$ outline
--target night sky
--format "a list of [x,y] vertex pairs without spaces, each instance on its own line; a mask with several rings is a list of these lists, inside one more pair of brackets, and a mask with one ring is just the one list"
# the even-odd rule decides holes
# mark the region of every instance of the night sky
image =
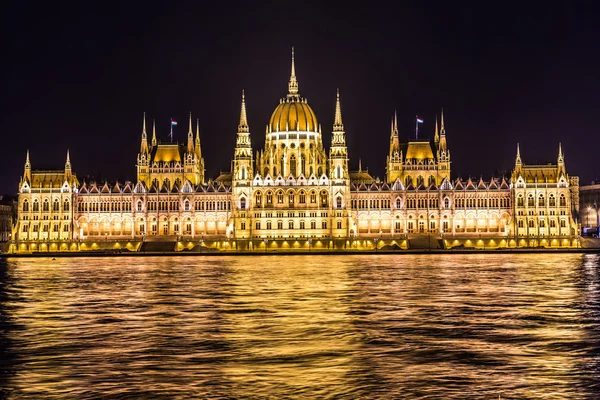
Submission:
[[448,145],[451,152],[453,177],[489,179],[512,170],[518,141],[524,163],[556,162],[558,143],[562,142],[568,174],[580,176],[582,185],[599,178],[600,118],[600,40],[597,10],[578,4],[530,6],[524,2],[506,6],[503,2],[460,5],[456,2],[399,6],[393,3],[351,8],[349,1],[335,5],[279,1],[260,4],[219,2],[186,6],[170,1],[159,6],[97,2],[93,5],[52,2],[4,5],[0,19],[3,43],[1,100],[2,149],[0,193],[15,194],[29,148],[33,169],[63,168],[66,150],[70,149],[72,165],[80,179],[93,175],[97,181],[134,180],[144,111],[150,123],[155,117],[159,141],[168,141],[170,117],[177,120],[175,140],[186,140],[188,113],[200,119],[201,140],[208,178],[230,169],[239,117],[241,90],[245,90],[253,149],[263,149],[265,127],[280,98],[286,95],[290,69],[290,49],[294,45],[300,94],[307,99],[323,128],[324,145],[329,148],[337,87],[340,91],[351,169],[357,169],[359,158],[372,175],[384,178],[392,114],[397,110],[401,142],[413,137],[416,113],[423,119],[420,137],[433,136],[435,116],[444,108]]

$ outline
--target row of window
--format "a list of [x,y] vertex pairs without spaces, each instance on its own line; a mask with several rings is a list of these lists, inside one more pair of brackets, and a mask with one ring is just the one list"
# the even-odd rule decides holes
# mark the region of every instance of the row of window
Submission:
[[[535,207],[536,203],[535,198],[533,194],[529,194],[527,201],[527,207]],[[540,208],[546,206],[545,198],[541,193],[538,197],[537,204]],[[555,195],[551,194],[548,199],[548,204],[551,208],[556,206],[556,200]],[[563,193],[559,197],[559,207],[566,207],[566,197]],[[524,207],[524,197],[520,194],[517,198],[517,207]]]
[[[32,227],[32,232],[36,233],[39,232],[40,226],[40,224],[33,224]],[[26,232],[25,233],[29,232],[30,227],[29,224],[23,224],[22,227],[22,232]],[[42,226],[42,231],[45,232],[49,232],[50,228],[50,224],[45,224],[43,225]],[[52,231],[55,232],[59,232],[59,224],[56,224],[52,225]],[[63,232],[68,232],[69,230],[69,225],[64,223],[63,228]]]
[[[259,230],[263,229],[263,224],[259,221],[255,221],[255,229]],[[288,225],[287,229],[295,229],[295,222],[292,220],[288,221]],[[317,221],[310,221],[310,229],[317,229]],[[267,230],[272,230],[272,221],[267,221],[265,225]],[[277,221],[277,229],[283,229],[284,223],[283,221]],[[306,229],[305,221],[299,221],[299,229]],[[246,230],[246,224],[243,220],[240,224],[240,230]],[[327,221],[321,221],[321,229],[327,229]],[[337,228],[340,229],[342,228],[342,221],[337,221]]]
[[[546,226],[546,222],[544,219],[540,219],[538,223],[538,227],[541,228],[545,228]],[[535,228],[535,220],[533,219],[529,219],[528,223],[528,227],[531,228]],[[520,228],[524,228],[525,226],[525,222],[523,219],[519,219],[518,222],[518,227]],[[549,227],[551,228],[555,228],[556,226],[556,222],[553,218],[549,222]],[[560,227],[565,229],[566,225],[566,220],[562,219],[560,221]]]
[[[50,212],[50,203],[48,199],[45,199],[43,202],[41,207],[43,212]],[[40,212],[40,202],[35,198],[31,207],[33,212]],[[55,199],[52,203],[52,212],[60,212],[60,204],[59,200]],[[30,208],[30,204],[28,200],[24,199],[22,206],[22,212],[29,212]],[[70,211],[70,205],[68,200],[63,200],[63,206],[62,211]]]

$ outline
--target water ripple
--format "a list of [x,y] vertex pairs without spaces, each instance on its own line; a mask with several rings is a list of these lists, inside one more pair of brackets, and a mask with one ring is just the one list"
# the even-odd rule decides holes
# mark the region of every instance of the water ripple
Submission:
[[4,398],[90,399],[189,398],[229,399],[233,398],[422,399],[594,399],[600,392],[600,261],[599,255],[536,255],[412,255],[241,257],[11,259],[0,263],[0,396]]

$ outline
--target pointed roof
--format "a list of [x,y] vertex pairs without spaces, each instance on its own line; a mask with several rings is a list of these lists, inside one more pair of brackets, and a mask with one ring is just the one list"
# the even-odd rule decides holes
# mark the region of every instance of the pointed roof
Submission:
[[153,131],[152,142],[152,146],[156,146],[157,145],[156,130],[155,120],[153,118]]
[[288,96],[297,96],[298,94],[298,83],[296,78],[295,67],[294,51],[294,47],[292,47],[291,52],[291,73],[289,82],[288,86],[289,92]]
[[247,120],[247,115],[245,101],[245,94],[243,89],[242,92],[241,108],[240,113],[240,119],[238,127],[238,133],[244,132],[245,133],[249,132],[249,128]]
[[335,113],[333,129],[335,131],[343,131],[344,129],[342,119],[341,107],[340,100],[339,89],[338,87],[336,94],[336,102]]

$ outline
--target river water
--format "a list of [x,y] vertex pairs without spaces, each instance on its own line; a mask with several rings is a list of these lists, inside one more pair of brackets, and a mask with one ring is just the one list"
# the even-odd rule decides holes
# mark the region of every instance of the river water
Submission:
[[483,254],[479,255],[359,255],[146,257],[13,259],[0,261],[0,397],[5,398],[75,399],[90,398],[200,398],[441,399],[600,399],[600,256],[592,254]]

